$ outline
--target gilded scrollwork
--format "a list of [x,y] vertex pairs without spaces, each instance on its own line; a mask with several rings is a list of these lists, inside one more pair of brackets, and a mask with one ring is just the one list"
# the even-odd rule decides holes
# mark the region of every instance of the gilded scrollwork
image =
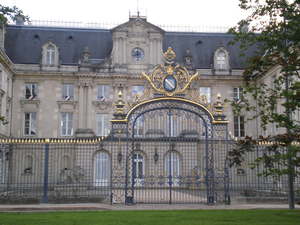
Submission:
[[178,64],[174,64],[175,53],[173,52],[172,48],[169,47],[167,52],[165,54],[165,59],[167,66],[162,64],[155,67],[149,76],[142,72],[142,78],[148,81],[153,89],[157,92],[165,95],[171,97],[177,94],[182,94],[188,90],[192,81],[199,79],[197,72],[195,75],[190,75],[185,67]]

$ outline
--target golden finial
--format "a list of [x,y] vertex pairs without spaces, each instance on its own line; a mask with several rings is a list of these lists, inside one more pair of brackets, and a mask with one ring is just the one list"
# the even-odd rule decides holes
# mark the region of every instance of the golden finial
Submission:
[[[169,48],[168,46],[168,50],[166,51],[164,56],[165,56],[166,61],[173,61],[175,59],[176,55],[170,46]],[[168,62],[169,64],[173,62]]]

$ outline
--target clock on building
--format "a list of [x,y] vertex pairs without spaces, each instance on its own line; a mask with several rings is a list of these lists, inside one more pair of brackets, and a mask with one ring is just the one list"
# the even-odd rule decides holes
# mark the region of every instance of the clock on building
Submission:
[[134,48],[131,53],[131,56],[133,60],[137,61],[141,61],[144,57],[144,51],[142,49],[138,48]]

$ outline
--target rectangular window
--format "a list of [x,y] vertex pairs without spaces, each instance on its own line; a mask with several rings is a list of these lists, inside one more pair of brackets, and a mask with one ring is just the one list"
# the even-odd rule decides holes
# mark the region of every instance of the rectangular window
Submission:
[[36,135],[36,113],[24,113],[24,135]]
[[140,96],[144,95],[143,94],[143,86],[132,86],[132,99],[135,99],[135,101],[138,101]]
[[55,48],[52,46],[48,46],[46,49],[46,64],[49,65],[54,65],[55,52]]
[[73,100],[74,90],[74,85],[72,84],[62,84],[62,100],[65,101],[73,101],[74,99]]
[[62,113],[61,116],[61,135],[67,135],[65,136],[72,135],[73,135],[73,114],[71,113]]
[[[168,115],[167,114],[166,123],[166,136],[168,136],[169,138],[169,136],[173,137],[177,136],[177,118],[179,118],[175,115],[171,115],[171,117]],[[171,122],[170,120],[171,119]]]
[[206,97],[207,103],[211,103],[211,88],[209,87],[200,87],[200,96],[203,95],[207,96]]
[[100,136],[104,136],[108,134],[109,118],[109,114],[97,114],[97,135]]
[[98,91],[97,100],[100,101],[109,101],[109,85],[98,85]]
[[7,82],[6,87],[7,85],[6,90],[7,95],[9,95],[10,83],[9,77],[8,79],[7,77]]
[[235,87],[234,89],[233,87],[233,97],[234,101],[241,101],[241,97],[243,96],[243,88],[239,87]]
[[244,123],[245,121],[244,116],[234,116],[234,136],[237,137],[245,137],[245,123]]
[[225,65],[226,55],[224,51],[219,51],[217,54],[217,68],[220,69],[226,69]]
[[25,86],[26,90],[25,91],[25,99],[30,100],[36,100],[37,98],[37,87],[39,86],[35,83],[26,83]]
[[[136,137],[140,137],[143,136],[144,127],[143,125],[142,116],[138,118],[134,125],[134,134]],[[133,115],[133,120],[135,119],[137,115]]]

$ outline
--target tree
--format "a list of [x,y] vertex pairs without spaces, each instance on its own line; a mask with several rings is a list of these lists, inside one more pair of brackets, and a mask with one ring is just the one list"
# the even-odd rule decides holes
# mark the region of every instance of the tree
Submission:
[[10,20],[14,21],[21,20],[30,22],[29,21],[29,17],[24,15],[22,10],[19,9],[15,6],[12,7],[4,6],[0,4],[0,27],[4,26],[8,26],[9,19]]
[[[246,152],[253,151],[258,141],[263,141],[270,144],[264,149],[265,154],[261,157],[259,157],[250,165],[254,168],[262,164],[267,168],[260,175],[269,176],[267,175],[280,176],[287,173],[289,180],[289,207],[294,209],[293,177],[300,175],[299,171],[295,168],[300,165],[300,148],[293,143],[300,143],[300,124],[298,120],[293,119],[291,115],[295,114],[300,108],[300,73],[299,75],[300,61],[299,53],[300,47],[300,13],[299,6],[300,0],[267,0],[263,1],[255,0],[240,0],[239,8],[252,12],[249,16],[238,24],[239,25],[230,29],[228,33],[235,35],[234,40],[231,44],[239,43],[241,51],[239,56],[245,56],[248,50],[254,49],[253,55],[246,60],[246,67],[243,74],[243,87],[244,92],[241,101],[245,104],[238,104],[238,102],[230,101],[233,108],[233,113],[238,115],[243,111],[251,111],[253,116],[247,118],[247,122],[258,118],[260,120],[262,129],[266,130],[269,124],[275,124],[281,134],[266,137],[260,136],[258,138],[246,136],[245,140],[236,141],[236,148],[229,152],[230,156],[230,166],[240,165],[244,158]],[[274,68],[280,69],[280,75],[275,78],[271,87],[263,84],[263,80],[270,72]],[[286,153],[280,150],[286,148]],[[280,165],[278,168],[274,165]]]
[[[16,7],[14,5],[12,8],[7,6],[4,6],[0,4],[0,28],[2,28],[4,26],[8,26],[9,19],[10,20],[14,21],[19,20],[28,21],[29,23],[29,17],[24,15],[23,12]],[[8,122],[5,118],[5,117],[0,114],[0,123],[1,121],[3,125],[7,124]],[[0,63],[5,63],[5,59],[4,61],[1,57],[0,59]]]

